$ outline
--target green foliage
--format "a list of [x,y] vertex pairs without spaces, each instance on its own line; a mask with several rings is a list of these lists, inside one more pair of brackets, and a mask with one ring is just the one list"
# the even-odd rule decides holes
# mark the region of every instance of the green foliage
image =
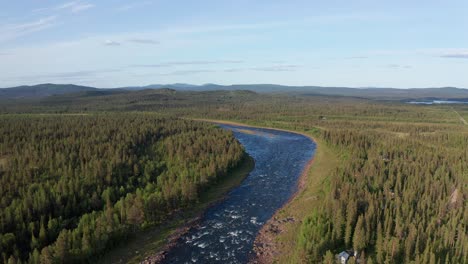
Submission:
[[[419,106],[342,97],[312,96],[292,96],[226,91],[200,92],[181,92],[170,90],[152,90],[130,93],[52,97],[30,104],[6,103],[0,106],[1,112],[64,112],[117,111],[121,116],[126,111],[155,111],[164,116],[171,115],[236,120],[252,124],[289,129],[311,133],[342,153],[342,162],[327,180],[328,187],[323,189],[326,199],[303,223],[298,236],[299,255],[311,263],[331,260],[331,254],[356,247],[364,261],[378,263],[467,263],[468,254],[468,212],[466,205],[468,190],[468,132],[459,117],[468,118],[468,107],[461,106]],[[185,121],[159,120],[161,127],[144,114],[133,124],[134,116],[122,118],[113,115],[87,117],[83,116],[22,118],[4,116],[1,121],[0,168],[1,216],[0,223],[4,226],[0,235],[4,263],[11,257],[25,259],[20,252],[32,252],[36,246],[44,263],[55,261],[56,252],[51,249],[63,229],[71,231],[70,255],[92,256],[126,236],[132,229],[149,222],[162,222],[170,214],[193,203],[201,192],[239,159],[241,154],[230,137],[216,137],[212,128]],[[222,146],[222,155],[201,155],[217,145]],[[48,143],[49,138],[57,138],[57,144]],[[143,211],[139,200],[143,198]],[[14,244],[24,248],[7,246]]]
[[299,245],[303,248],[306,253],[305,259],[309,262],[314,263],[319,262],[324,254],[326,253],[327,249],[331,247],[330,242],[332,241],[331,236],[333,228],[332,222],[323,215],[317,212],[314,212],[305,220],[301,228],[299,236]]
[[[467,256],[468,242],[466,233],[467,213],[463,194],[467,193],[466,185],[468,166],[468,152],[464,146],[468,146],[468,134],[462,132],[444,131],[444,126],[434,125],[428,128],[437,132],[412,132],[410,137],[365,131],[348,126],[342,129],[323,130],[322,136],[329,144],[338,146],[352,153],[332,176],[331,198],[319,212],[312,213],[311,218],[320,215],[324,219],[329,219],[331,223],[324,221],[315,221],[313,229],[308,228],[309,222],[304,222],[299,241],[306,235],[309,239],[306,244],[301,244],[302,249],[313,262],[321,260],[318,254],[307,245],[329,245],[321,251],[330,250],[337,252],[344,248],[351,248],[361,253],[361,259],[365,255],[372,257],[379,263],[408,263],[412,261],[426,263],[463,263]],[[408,125],[406,131],[414,130],[416,125]],[[344,228],[330,230],[329,226],[338,227],[344,224]],[[315,230],[327,230],[326,234]]]
[[21,262],[42,263],[61,263],[82,262],[100,254],[126,238],[134,231],[148,225],[156,225],[168,220],[171,214],[198,202],[199,194],[226,175],[228,171],[237,165],[244,155],[243,149],[230,132],[203,123],[176,119],[163,119],[144,114],[124,114],[118,115],[62,116],[0,116],[0,156],[4,162],[0,168],[0,241],[1,263]]

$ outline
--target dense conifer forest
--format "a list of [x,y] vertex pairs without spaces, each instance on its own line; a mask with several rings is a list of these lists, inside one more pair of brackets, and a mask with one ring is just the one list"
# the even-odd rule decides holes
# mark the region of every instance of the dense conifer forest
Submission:
[[330,98],[317,96],[280,99],[275,103],[260,101],[256,104],[246,103],[236,112],[237,107],[234,103],[229,110],[207,111],[215,118],[228,118],[260,125],[304,131],[322,139],[325,143],[339,152],[342,157],[341,163],[328,178],[324,187],[326,191],[322,204],[305,219],[297,236],[297,258],[306,263],[334,263],[335,255],[344,249],[358,251],[360,263],[468,263],[468,212],[466,203],[468,190],[468,126],[457,116],[458,111],[463,116],[466,111],[466,106],[413,106],[401,103],[382,102],[340,97]]
[[[336,254],[343,250],[354,249],[359,253],[360,263],[468,263],[468,212],[466,203],[468,191],[468,127],[461,118],[468,119],[467,106],[419,105],[336,96],[261,95],[246,91],[182,92],[171,90],[146,90],[129,94],[57,96],[32,104],[2,105],[3,113],[78,113],[87,115],[76,116],[62,115],[51,116],[3,115],[0,127],[1,209],[1,247],[5,264],[11,257],[16,260],[45,263],[87,259],[122,239],[134,228],[163,221],[172,211],[189,206],[204,188],[238,162],[242,156],[242,149],[229,133],[218,130],[209,125],[181,120],[174,117],[223,119],[264,126],[289,129],[311,134],[336,152],[340,158],[339,164],[323,183],[322,203],[305,218],[295,239],[297,246],[293,253],[304,263],[333,263]],[[126,111],[155,112],[166,118],[157,118],[147,114],[127,114]],[[106,114],[93,114],[101,111],[113,111]]]
[[310,132],[343,155],[342,164],[329,176],[324,203],[304,219],[297,241],[299,259],[307,263],[333,263],[334,255],[343,250],[352,249],[358,252],[361,263],[468,263],[468,212],[466,204],[468,189],[468,127],[459,117],[457,113],[466,114],[466,106],[414,106],[401,103],[378,102],[354,98],[313,96],[309,97],[274,97],[263,100],[247,101],[240,106],[235,103],[222,106],[214,106],[202,112],[203,116],[221,119],[231,119],[254,124]]
[[100,114],[102,115],[30,116],[0,116],[0,250],[2,263],[70,263],[87,261],[126,239],[129,234],[137,230],[166,221],[171,214],[196,203],[200,193],[223,176],[240,162],[244,155],[243,149],[231,133],[204,123],[176,119],[160,118],[150,114]]
[[305,258],[312,263],[320,262],[328,251],[337,248],[351,248],[358,251],[361,259],[367,263],[466,263],[468,249],[467,224],[468,214],[464,197],[467,190],[468,154],[468,134],[459,134],[438,126],[398,128],[391,125],[385,125],[387,131],[399,131],[386,134],[352,128],[327,130],[321,135],[328,143],[342,148],[348,155],[346,162],[331,175],[330,192],[322,207],[311,213],[304,223],[299,238]]

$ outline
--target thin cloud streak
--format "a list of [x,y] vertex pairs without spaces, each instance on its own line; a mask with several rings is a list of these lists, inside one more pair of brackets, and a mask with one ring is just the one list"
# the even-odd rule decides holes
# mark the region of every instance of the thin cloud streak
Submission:
[[176,66],[195,65],[206,65],[227,64],[237,64],[245,62],[241,60],[215,60],[213,61],[180,61],[168,62],[156,64],[144,64],[132,65],[131,67],[153,68],[157,68],[170,67]]
[[441,58],[445,58],[462,59],[468,59],[468,52],[460,52],[459,53],[455,53],[445,54],[440,56]]
[[353,22],[359,22],[382,21],[380,20],[388,21],[397,20],[397,17],[379,14],[370,15],[368,14],[356,14],[352,15],[346,14],[339,14],[335,15],[329,15],[315,16],[304,19],[280,20],[276,20],[258,23],[243,23],[231,24],[209,25],[187,25],[180,27],[172,27],[165,30],[172,33],[181,34],[212,33],[221,32],[226,32],[240,30],[260,30],[272,28],[289,27],[300,27],[306,25],[323,25]]
[[155,40],[149,39],[130,39],[127,41],[139,44],[155,45],[159,45],[160,43],[160,42]]
[[49,17],[44,17],[34,21],[24,23],[10,24],[4,26],[0,26],[0,42],[4,42],[10,40],[26,35],[46,29],[56,24],[56,16],[47,16]]
[[236,68],[232,68],[230,69],[225,69],[224,72],[240,72],[245,71],[248,69]]
[[297,65],[276,65],[272,66],[260,67],[249,68],[252,70],[257,71],[276,72],[286,72],[295,71],[301,66]]
[[345,59],[352,59],[350,60],[357,59],[367,59],[370,57],[366,56],[352,56],[350,57],[345,57]]
[[15,80],[25,81],[23,80],[30,81],[39,82],[48,81],[52,82],[69,81],[81,81],[86,79],[90,79],[97,78],[100,74],[120,72],[122,70],[116,69],[104,69],[100,70],[90,70],[76,71],[56,73],[39,74],[35,75],[30,75],[12,78],[11,80],[17,81]]
[[297,65],[273,65],[269,66],[262,66],[246,68],[233,68],[222,70],[225,72],[235,72],[252,71],[256,71],[275,72],[290,72],[294,71],[303,66]]
[[71,10],[73,13],[77,13],[82,11],[87,10],[94,7],[96,5],[92,4],[81,4],[79,5],[73,6],[71,9]]
[[164,76],[179,75],[189,75],[201,73],[208,73],[217,72],[213,70],[182,70],[180,71],[176,71],[168,73],[163,73],[158,75]]
[[106,40],[104,43],[105,46],[119,46],[122,44],[119,42],[110,40]]
[[48,13],[53,12],[57,14],[53,14],[37,19],[37,20],[19,23],[0,25],[0,43],[16,39],[22,36],[47,29],[57,24],[57,19],[59,16],[58,11],[68,11],[74,13],[82,12],[91,8],[96,5],[86,2],[78,1],[74,1],[61,4],[53,7],[49,7],[33,10],[33,12]]
[[95,5],[87,2],[79,1],[70,1],[72,2],[67,2],[60,5],[55,6],[51,7],[47,7],[33,10],[33,12],[43,12],[56,11],[65,10],[69,11],[73,13],[76,13],[87,10],[91,8],[95,7]]
[[413,67],[408,65],[393,64],[390,64],[383,66],[387,68],[398,69],[409,69]]

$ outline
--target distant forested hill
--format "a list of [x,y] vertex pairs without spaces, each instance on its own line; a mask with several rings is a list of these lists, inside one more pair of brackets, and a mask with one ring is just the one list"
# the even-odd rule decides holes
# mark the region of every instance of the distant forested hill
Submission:
[[0,99],[18,99],[25,98],[29,99],[34,98],[41,98],[53,95],[56,95],[68,93],[73,93],[87,91],[93,91],[98,90],[97,88],[67,84],[38,84],[40,85],[28,86],[22,86],[7,88],[0,89]]
[[[359,88],[337,87],[303,86],[289,86],[270,84],[250,84],[228,85],[207,84],[198,86],[183,84],[170,84],[168,85],[152,85],[141,87],[143,89],[156,89],[165,87],[177,90],[194,91],[237,90],[250,90],[259,93],[286,93],[298,95],[323,95],[346,96],[358,97],[376,99],[391,99],[396,100],[430,98],[439,99],[459,99],[461,98],[468,99],[468,89],[457,88],[453,87],[431,88],[415,88],[407,89],[385,88]],[[131,87],[132,89],[137,91],[138,87]]]
[[110,90],[97,90],[51,96],[39,99],[23,100],[14,100],[0,101],[0,112],[16,113],[35,112],[71,112],[94,111],[153,111],[169,109],[185,109],[188,107],[198,107],[203,108],[209,105],[221,105],[227,103],[243,103],[255,100],[261,97],[270,98],[269,95],[259,95],[250,91],[212,91],[206,92],[178,91],[171,89],[152,89],[132,91],[128,91],[120,89],[114,89]]
[[84,86],[55,84],[41,84],[33,86],[21,86],[17,87],[0,89],[0,99],[32,99],[42,98],[54,95],[60,95],[65,94],[82,96],[84,92],[88,92],[88,95],[102,95],[133,91],[152,90],[168,89],[180,91],[218,91],[223,90],[227,91],[248,90],[258,93],[267,93],[297,95],[304,96],[317,95],[340,96],[356,97],[381,100],[401,100],[424,99],[439,99],[443,100],[452,99],[459,99],[468,100],[468,89],[457,88],[453,87],[433,88],[418,88],[406,89],[384,88],[359,88],[337,87],[303,86],[288,86],[269,84],[253,84],[225,85],[209,84],[201,85],[179,84],[171,84],[163,85],[159,84],[144,86],[139,86],[125,87],[113,89],[102,89]]

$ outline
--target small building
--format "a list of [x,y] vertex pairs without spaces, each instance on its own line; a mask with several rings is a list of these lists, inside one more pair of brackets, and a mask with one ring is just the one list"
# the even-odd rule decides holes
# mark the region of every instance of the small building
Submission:
[[347,264],[350,258],[353,257],[357,256],[357,252],[356,252],[352,250],[345,250],[347,251],[343,251],[337,255],[336,256],[338,261],[342,264]]
[[343,251],[337,255],[337,257],[340,263],[345,264],[346,264],[351,256],[347,251]]

